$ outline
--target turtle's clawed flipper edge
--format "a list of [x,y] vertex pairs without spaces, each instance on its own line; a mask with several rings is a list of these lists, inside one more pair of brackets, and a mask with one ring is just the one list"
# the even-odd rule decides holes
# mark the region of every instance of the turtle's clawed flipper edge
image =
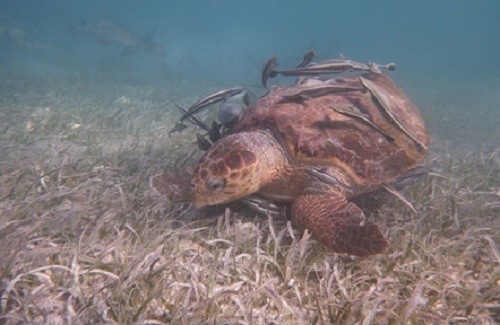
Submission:
[[304,193],[295,199],[292,208],[292,221],[294,225],[302,229],[307,229],[312,233],[312,237],[333,251],[339,253],[345,253],[360,256],[368,256],[383,253],[389,245],[387,240],[381,232],[379,228],[375,223],[366,220],[362,210],[353,203],[347,202],[345,198],[333,194],[325,193]]

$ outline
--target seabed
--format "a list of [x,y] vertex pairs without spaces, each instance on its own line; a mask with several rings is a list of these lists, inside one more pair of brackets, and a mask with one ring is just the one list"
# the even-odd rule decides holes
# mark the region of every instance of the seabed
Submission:
[[[168,134],[180,116],[175,104],[188,105],[217,88],[212,85],[167,82],[153,86],[98,85],[90,81],[53,80],[39,84],[18,80],[0,87],[0,324],[44,323],[249,324],[492,324],[500,323],[500,222],[500,148],[464,148],[451,144],[436,132],[431,122],[432,147],[427,161],[433,168],[431,173],[403,192],[418,211],[416,215],[402,203],[393,199],[369,216],[380,224],[391,245],[387,253],[365,259],[330,253],[304,234],[294,231],[285,219],[236,213],[228,209],[202,214],[186,203],[172,202],[149,188],[149,179],[165,169],[175,169],[195,161],[201,154],[196,145],[196,127],[192,126],[180,133]],[[436,111],[427,111],[426,117],[431,121]]]

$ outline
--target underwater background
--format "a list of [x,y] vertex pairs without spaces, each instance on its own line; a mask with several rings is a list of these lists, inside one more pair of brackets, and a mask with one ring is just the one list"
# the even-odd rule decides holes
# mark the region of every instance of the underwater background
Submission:
[[[0,0],[0,324],[467,324],[500,324],[500,0],[340,1],[244,1]],[[318,243],[306,232],[298,232],[285,217],[286,209],[264,216],[236,204],[197,209],[188,202],[174,199],[196,161],[204,154],[196,140],[203,129],[190,123],[181,124],[179,106],[188,107],[218,90],[241,86],[257,97],[268,91],[260,84],[263,65],[276,54],[280,70],[295,67],[310,49],[317,51],[316,62],[343,56],[361,63],[396,64],[396,70],[387,72],[420,109],[431,137],[425,175],[393,196],[381,196],[364,214],[379,225],[391,244],[385,253],[363,258],[333,253]],[[215,117],[217,108],[215,104],[196,115],[209,124]],[[267,80],[268,86],[293,84],[294,78],[277,77]],[[159,174],[165,188],[173,189],[174,197],[153,188]]]
[[[261,67],[272,54],[278,54],[280,68],[295,66],[307,50],[316,49],[318,61],[343,55],[358,62],[396,63],[398,69],[391,74],[424,111],[436,111],[428,126],[452,141],[460,137],[460,142],[498,146],[500,137],[498,125],[500,117],[500,3],[496,1],[316,1],[312,2],[294,1],[47,1],[5,0],[0,2],[0,80],[23,76],[34,81],[46,78],[91,78],[97,82],[111,82],[121,84],[156,84],[167,78],[181,82],[202,81],[218,87],[259,85]],[[141,35],[154,28],[153,40],[165,48],[166,54],[162,56],[134,53],[123,55],[118,45],[100,44],[95,37],[73,32],[83,24],[97,24],[102,19],[110,19],[125,30]],[[292,81],[278,80],[282,84]]]

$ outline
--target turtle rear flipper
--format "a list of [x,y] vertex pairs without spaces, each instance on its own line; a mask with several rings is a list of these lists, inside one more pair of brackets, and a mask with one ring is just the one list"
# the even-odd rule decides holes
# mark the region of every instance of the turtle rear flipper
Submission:
[[292,206],[292,221],[294,225],[302,229],[308,229],[312,234],[313,238],[333,251],[339,253],[345,253],[360,256],[368,256],[383,253],[389,245],[387,240],[381,232],[379,228],[375,223],[366,220],[362,210],[353,203],[348,201],[343,197],[328,193],[304,193],[296,198]]

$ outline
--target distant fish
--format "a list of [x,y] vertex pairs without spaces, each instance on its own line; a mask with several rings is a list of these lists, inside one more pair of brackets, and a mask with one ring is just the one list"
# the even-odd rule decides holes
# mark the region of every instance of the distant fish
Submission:
[[276,70],[277,64],[277,56],[273,55],[268,61],[264,67],[262,71],[261,78],[261,82],[264,87],[267,88],[267,82],[268,78],[274,78],[277,74],[275,68]]
[[187,126],[186,125],[181,123],[177,123],[174,127],[173,129],[168,132],[169,136],[173,133],[182,132],[183,130],[187,128]]
[[306,66],[310,63],[311,63],[313,59],[316,54],[315,50],[309,50],[305,55],[302,61],[296,68],[302,68]]
[[73,27],[73,32],[76,34],[85,34],[95,36],[100,44],[114,44],[120,46],[122,49],[122,54],[126,55],[135,52],[164,56],[166,54],[166,50],[159,44],[153,41],[152,38],[154,36],[155,28],[153,28],[143,35],[138,35],[127,30],[119,26],[112,20],[108,18],[102,18],[97,24],[89,24],[82,19],[82,27]]
[[203,98],[197,101],[197,102],[187,109],[187,112],[183,114],[181,118],[181,123],[185,119],[199,112],[202,108],[219,102],[224,101],[233,96],[240,94],[244,89],[240,87],[231,88],[222,90]]

